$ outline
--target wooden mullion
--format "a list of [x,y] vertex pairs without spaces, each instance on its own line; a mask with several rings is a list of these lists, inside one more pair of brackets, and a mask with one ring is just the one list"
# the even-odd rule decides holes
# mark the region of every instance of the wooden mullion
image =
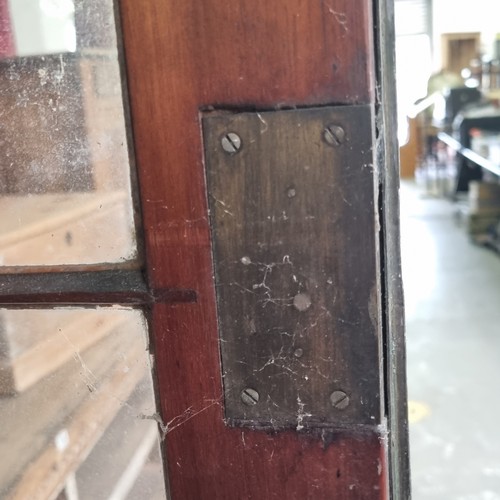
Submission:
[[0,279],[0,306],[26,307],[31,306],[42,307],[71,306],[76,305],[80,306],[113,305],[143,306],[159,302],[171,303],[180,302],[196,302],[196,293],[191,290],[172,288],[150,289],[141,270],[109,270],[92,272],[69,272],[3,275]]
[[379,190],[379,218],[381,226],[381,266],[384,279],[383,284],[384,357],[386,388],[386,409],[389,430],[388,453],[389,494],[391,499],[409,499],[411,495],[409,452],[409,440],[407,398],[404,305],[401,272],[399,209],[399,150],[397,140],[397,112],[395,104],[396,87],[395,82],[395,57],[394,2],[390,0],[376,0],[374,4],[375,32],[377,80],[380,91],[377,102],[378,111],[377,128],[378,133],[377,156],[381,176]]

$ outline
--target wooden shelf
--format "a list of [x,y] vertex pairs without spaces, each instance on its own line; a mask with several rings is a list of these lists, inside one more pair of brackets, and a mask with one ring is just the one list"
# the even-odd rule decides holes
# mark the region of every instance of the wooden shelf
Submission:
[[6,266],[25,265],[87,264],[107,262],[119,262],[133,255],[135,245],[132,239],[133,229],[125,192],[90,192],[84,193],[46,194],[25,196],[3,196],[0,200],[0,211],[3,215],[0,221],[0,264]]
[[[10,500],[44,500],[55,497],[65,486],[67,478],[72,476],[85,460],[117,414],[127,403],[128,398],[139,382],[147,374],[147,355],[142,337],[135,326],[127,323],[108,335],[85,353],[75,353],[74,358],[53,374],[21,394],[3,400],[0,409],[2,453],[10,458],[0,462],[0,497]],[[146,421],[147,427],[152,422]]]
[[82,310],[60,310],[55,313],[51,310],[33,310],[28,312],[20,310],[3,310],[0,314],[0,322],[2,326],[0,333],[0,340],[2,347],[0,354],[0,394],[15,394],[25,390],[57,369],[74,356],[75,350],[82,352],[113,331],[124,319],[119,311],[104,311],[97,315],[82,314]]

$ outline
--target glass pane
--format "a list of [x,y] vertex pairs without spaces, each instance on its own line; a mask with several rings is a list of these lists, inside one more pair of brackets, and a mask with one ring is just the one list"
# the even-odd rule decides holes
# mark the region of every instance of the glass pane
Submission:
[[126,129],[112,0],[0,0],[0,10],[3,38],[0,42],[0,150],[0,265],[13,266],[113,263],[134,259],[136,253]]
[[153,394],[150,359],[147,349],[144,318],[140,312],[123,308],[79,309],[53,310],[0,310],[0,445],[4,459],[0,461],[0,498],[26,500],[45,500],[57,498],[102,499],[166,499],[159,446],[158,420]]

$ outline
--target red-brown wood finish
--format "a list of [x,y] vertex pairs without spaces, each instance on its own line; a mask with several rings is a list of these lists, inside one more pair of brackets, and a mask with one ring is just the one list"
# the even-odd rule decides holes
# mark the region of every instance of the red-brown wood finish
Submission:
[[8,0],[0,0],[0,58],[5,58],[13,56],[15,53],[15,46],[14,39],[12,31],[12,25],[9,11]]
[[135,144],[141,189],[149,277],[152,288],[179,288],[197,291],[196,304],[158,304],[153,307],[152,321],[162,415],[168,430],[165,441],[172,499],[385,499],[385,448],[376,431],[359,433],[353,429],[326,445],[320,439],[291,431],[276,433],[229,428],[224,425],[221,377],[200,120],[200,111],[208,108],[259,109],[344,103],[370,103],[374,94],[371,0],[232,0],[120,0]]

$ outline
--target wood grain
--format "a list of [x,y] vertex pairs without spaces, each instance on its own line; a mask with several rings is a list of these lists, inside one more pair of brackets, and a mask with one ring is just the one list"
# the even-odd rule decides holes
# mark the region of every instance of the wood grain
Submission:
[[155,305],[151,311],[162,415],[168,430],[165,442],[172,500],[209,498],[226,499],[385,499],[385,448],[378,428],[362,434],[353,428],[340,435],[309,436],[292,431],[270,434],[260,431],[227,428],[223,420],[221,375],[200,122],[200,111],[212,108],[258,110],[314,105],[372,103],[374,90],[371,1],[338,0],[306,2],[302,0],[275,1],[253,0],[164,1],[144,0],[139,9],[133,0],[121,0],[123,30],[131,100],[132,121],[142,197],[150,284],[154,287],[171,287],[196,290],[198,299],[195,304]]
[[[220,0],[175,2],[171,0],[159,3],[149,0],[141,3],[140,15],[134,2],[122,0],[124,33],[137,158],[143,192],[144,214],[148,253],[152,267],[151,279],[154,286],[196,283],[196,273],[192,269],[197,261],[197,250],[209,246],[209,237],[204,180],[199,110],[210,106],[260,109],[338,103],[370,103],[373,93],[371,31],[371,2],[367,0],[355,3],[345,0],[306,2],[299,0],[274,2],[271,7],[265,0],[228,2]],[[178,259],[166,258],[166,246],[175,255],[182,253],[186,265],[179,266]]]

